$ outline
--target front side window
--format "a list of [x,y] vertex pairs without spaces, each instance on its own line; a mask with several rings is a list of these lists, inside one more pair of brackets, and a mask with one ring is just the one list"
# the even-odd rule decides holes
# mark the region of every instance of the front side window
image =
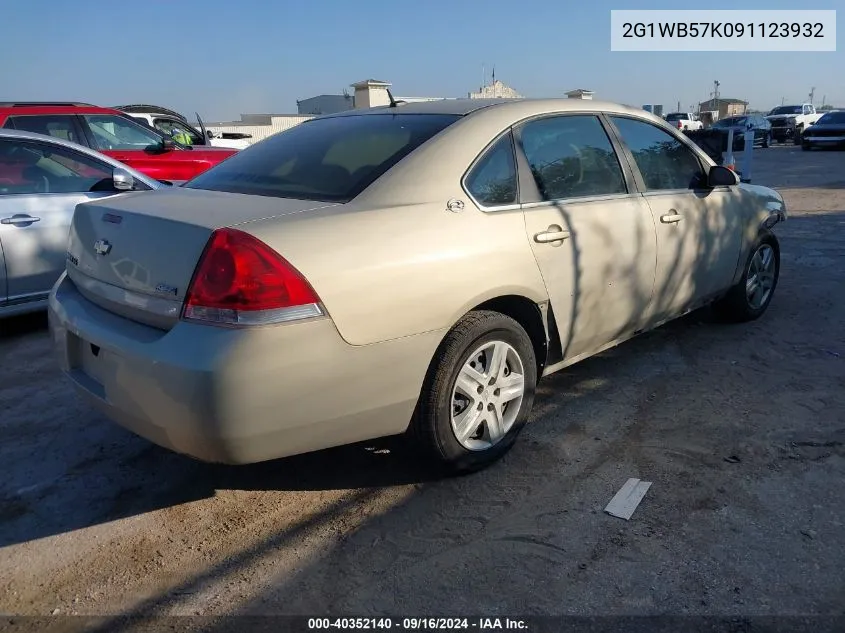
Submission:
[[502,137],[486,152],[482,158],[472,169],[466,178],[465,183],[468,191],[479,204],[489,207],[513,204],[517,202],[517,173],[513,150],[512,135],[509,133]]
[[611,142],[597,117],[589,114],[543,118],[526,123],[521,130],[521,144],[538,188],[544,200],[603,195],[622,194],[627,192],[623,173]]
[[460,115],[430,114],[364,114],[313,119],[280,133],[244,150],[199,175],[184,185],[190,188],[286,198],[341,202],[351,200],[412,151],[459,119]]
[[[30,141],[23,141],[2,139],[0,143],[0,194],[38,194],[79,193],[112,190],[112,167],[93,158],[64,147]],[[149,188],[137,182],[140,187]]]
[[162,118],[154,120],[154,125],[158,130],[172,137],[178,142],[184,145],[203,145],[202,137],[191,129],[190,127],[174,119],[167,119]]
[[161,137],[152,130],[144,127],[128,118],[114,115],[83,115],[92,133],[97,149],[102,151],[115,150],[141,150],[157,148],[161,146]]
[[701,185],[704,180],[703,169],[697,157],[690,148],[669,133],[650,123],[629,118],[613,116],[611,119],[619,130],[622,140],[630,149],[648,191],[687,189],[695,188]]
[[77,143],[81,143],[73,116],[67,115],[26,115],[22,116],[10,116],[4,127],[46,135]]

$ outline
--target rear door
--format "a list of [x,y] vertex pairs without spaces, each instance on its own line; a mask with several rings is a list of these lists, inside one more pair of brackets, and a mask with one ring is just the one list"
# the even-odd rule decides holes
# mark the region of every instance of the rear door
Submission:
[[736,192],[729,187],[707,188],[707,171],[696,153],[685,143],[667,131],[650,122],[631,117],[615,115],[608,117],[625,147],[625,152],[635,171],[635,179],[651,210],[657,233],[657,265],[655,289],[649,323],[659,322],[688,310],[729,286],[733,278],[741,248],[742,222],[736,206]]
[[65,147],[32,141],[0,139],[0,242],[5,261],[6,293],[8,302],[21,303],[43,299],[64,269],[69,228],[75,207],[78,203],[115,194],[112,184],[112,166]]
[[515,130],[521,160],[531,176],[522,201],[527,235],[548,290],[561,340],[563,359],[572,359],[592,353],[608,343],[630,336],[641,327],[651,300],[655,275],[656,242],[654,226],[648,205],[633,188],[632,172],[619,158],[602,119],[594,114],[563,114],[526,121]]

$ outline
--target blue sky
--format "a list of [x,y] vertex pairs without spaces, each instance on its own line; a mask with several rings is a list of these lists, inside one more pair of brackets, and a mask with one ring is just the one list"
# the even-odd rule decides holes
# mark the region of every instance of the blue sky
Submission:
[[[801,101],[815,85],[817,104],[826,95],[828,101],[845,108],[845,42],[834,53],[610,53],[610,9],[667,9],[694,8],[676,0],[668,2],[525,0],[389,0],[314,0],[141,0],[125,4],[107,0],[3,0],[0,22],[0,100],[73,99],[105,105],[144,102],[169,106],[191,115],[197,110],[207,120],[236,120],[241,112],[296,112],[296,100],[324,93],[339,93],[352,82],[372,77],[392,82],[396,96],[464,96],[481,83],[482,64],[496,68],[496,76],[528,97],[550,97],[578,87],[596,90],[596,97],[630,104],[661,103],[669,110],[708,99],[713,80],[720,80],[722,96],[748,99],[753,107],[767,109],[786,101]],[[709,9],[795,9],[806,4],[792,0],[754,0],[731,2],[713,1]],[[841,9],[837,18],[840,34],[845,9],[840,0],[814,0],[809,9]]]

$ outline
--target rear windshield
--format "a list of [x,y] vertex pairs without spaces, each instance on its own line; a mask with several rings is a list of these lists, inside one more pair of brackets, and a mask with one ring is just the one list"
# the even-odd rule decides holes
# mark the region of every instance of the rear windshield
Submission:
[[669,121],[685,120],[689,118],[687,113],[671,113],[666,116],[666,120]]
[[781,106],[775,108],[771,111],[769,115],[771,115],[802,114],[802,106]]
[[320,118],[305,122],[242,151],[185,184],[189,188],[276,197],[338,202],[351,200],[409,153],[461,117],[457,115],[429,114],[379,114]]
[[817,121],[817,124],[845,124],[845,111],[841,112],[831,112],[824,115]]

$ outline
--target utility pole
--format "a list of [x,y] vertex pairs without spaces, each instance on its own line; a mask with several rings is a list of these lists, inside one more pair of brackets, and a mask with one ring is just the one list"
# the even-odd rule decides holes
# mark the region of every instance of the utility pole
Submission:
[[712,101],[711,110],[715,110],[718,109],[719,91],[720,82],[716,79],[714,82],[713,100]]
[[826,95],[824,95],[823,97],[822,106],[821,105],[822,109],[825,105],[826,103]]
[[781,102],[782,107],[785,103],[785,97],[782,97]]
[[814,95],[815,91],[815,87],[812,87],[810,92],[809,95],[809,101],[812,106],[813,103]]

